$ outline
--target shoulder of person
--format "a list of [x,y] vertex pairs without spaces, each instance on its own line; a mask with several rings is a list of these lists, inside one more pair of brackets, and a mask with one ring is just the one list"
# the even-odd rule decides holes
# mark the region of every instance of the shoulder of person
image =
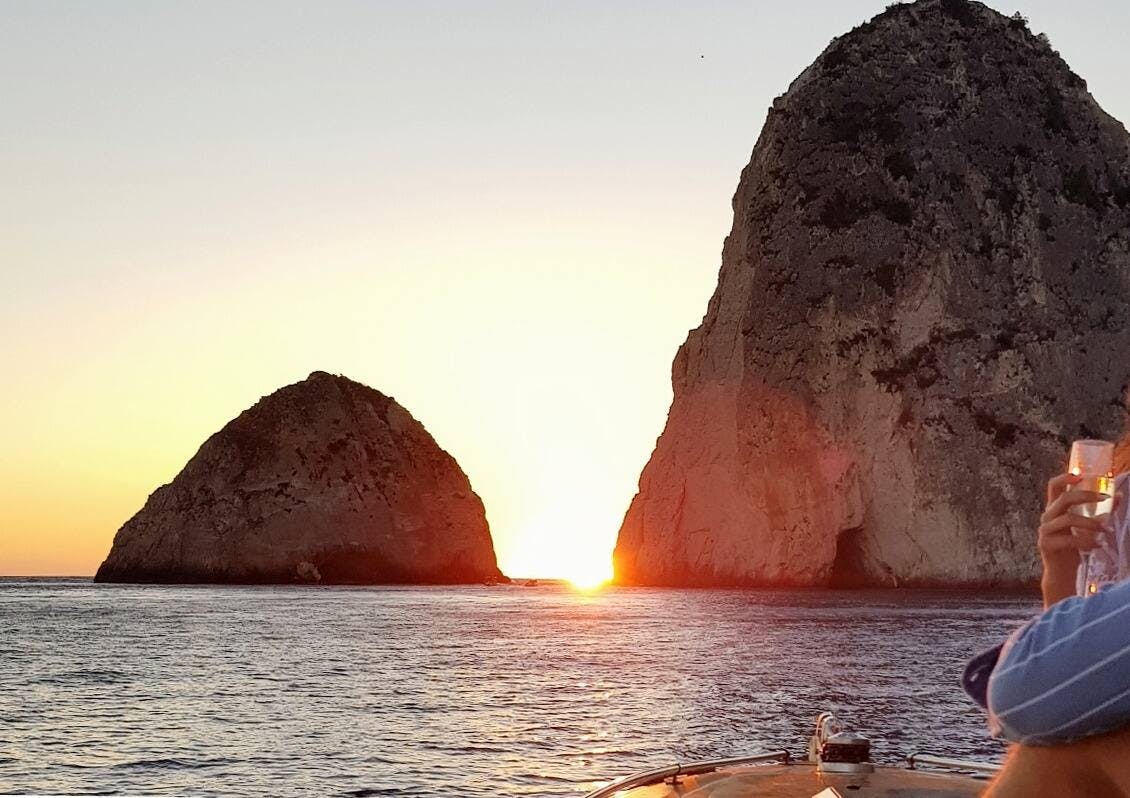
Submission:
[[1119,578],[1124,579],[1130,575],[1130,472],[1125,472],[1115,477],[1114,494],[1122,496],[1120,504],[1112,511],[1110,522],[1114,535],[1114,543],[1118,550],[1122,561]]
[[1113,514],[1117,517],[1127,517],[1127,505],[1130,504],[1130,487],[1130,471],[1116,475],[1114,481],[1114,495],[1123,494],[1121,506],[1117,508]]

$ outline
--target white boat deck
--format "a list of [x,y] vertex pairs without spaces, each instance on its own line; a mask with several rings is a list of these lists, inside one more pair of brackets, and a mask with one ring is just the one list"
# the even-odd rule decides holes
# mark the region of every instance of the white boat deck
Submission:
[[[988,785],[987,778],[954,773],[944,773],[898,767],[876,766],[872,774],[839,774],[819,773],[813,764],[798,763],[787,765],[766,765],[729,768],[699,775],[680,776],[674,785],[668,782],[633,788],[615,793],[616,798],[813,798],[833,798],[837,793],[844,798],[965,798],[981,795]],[[836,791],[820,794],[830,787]]]

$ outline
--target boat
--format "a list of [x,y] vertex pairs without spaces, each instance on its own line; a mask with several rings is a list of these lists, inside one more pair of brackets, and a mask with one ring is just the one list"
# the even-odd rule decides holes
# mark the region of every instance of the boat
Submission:
[[924,752],[911,753],[900,766],[871,763],[869,738],[846,730],[832,712],[819,714],[805,761],[796,759],[786,750],[669,766],[623,777],[589,793],[586,798],[796,798],[964,798],[981,795],[1001,766],[993,763],[961,760]]

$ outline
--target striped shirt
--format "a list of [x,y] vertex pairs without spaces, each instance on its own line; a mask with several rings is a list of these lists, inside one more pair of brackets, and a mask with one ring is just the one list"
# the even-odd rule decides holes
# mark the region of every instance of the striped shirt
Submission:
[[[1096,554],[1104,558],[1093,565],[1108,582],[1093,595],[1066,598],[1020,627],[1000,646],[971,660],[965,674],[965,689],[988,710],[990,731],[1003,739],[1034,745],[1056,744],[1130,725],[1130,579],[1130,516],[1125,499],[1112,521],[1112,534]],[[1130,474],[1117,477],[1115,491],[1125,493],[1129,487]],[[1081,567],[1080,586],[1086,579]]]

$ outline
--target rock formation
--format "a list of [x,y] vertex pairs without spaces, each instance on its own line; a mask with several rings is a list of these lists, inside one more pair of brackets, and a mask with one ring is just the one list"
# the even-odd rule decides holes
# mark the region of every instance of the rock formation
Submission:
[[1071,438],[1119,435],[1122,391],[1130,371],[1130,326],[1127,322],[1130,270],[1130,136],[1095,101],[1043,36],[1032,36],[1025,23],[966,0],[924,0],[896,6],[833,42],[773,105],[733,200],[734,226],[723,247],[719,281],[701,325],[691,332],[673,361],[673,407],[620,530],[613,563],[620,583],[664,585],[1029,585],[1039,572],[1034,540],[1045,479],[1062,468]]
[[497,565],[483,505],[454,459],[439,447],[421,424],[392,398],[343,377],[316,372],[303,381],[285,387],[264,398],[209,438],[173,481],[151,494],[143,509],[121,528],[95,579],[102,582],[349,583],[469,583],[503,579]]

